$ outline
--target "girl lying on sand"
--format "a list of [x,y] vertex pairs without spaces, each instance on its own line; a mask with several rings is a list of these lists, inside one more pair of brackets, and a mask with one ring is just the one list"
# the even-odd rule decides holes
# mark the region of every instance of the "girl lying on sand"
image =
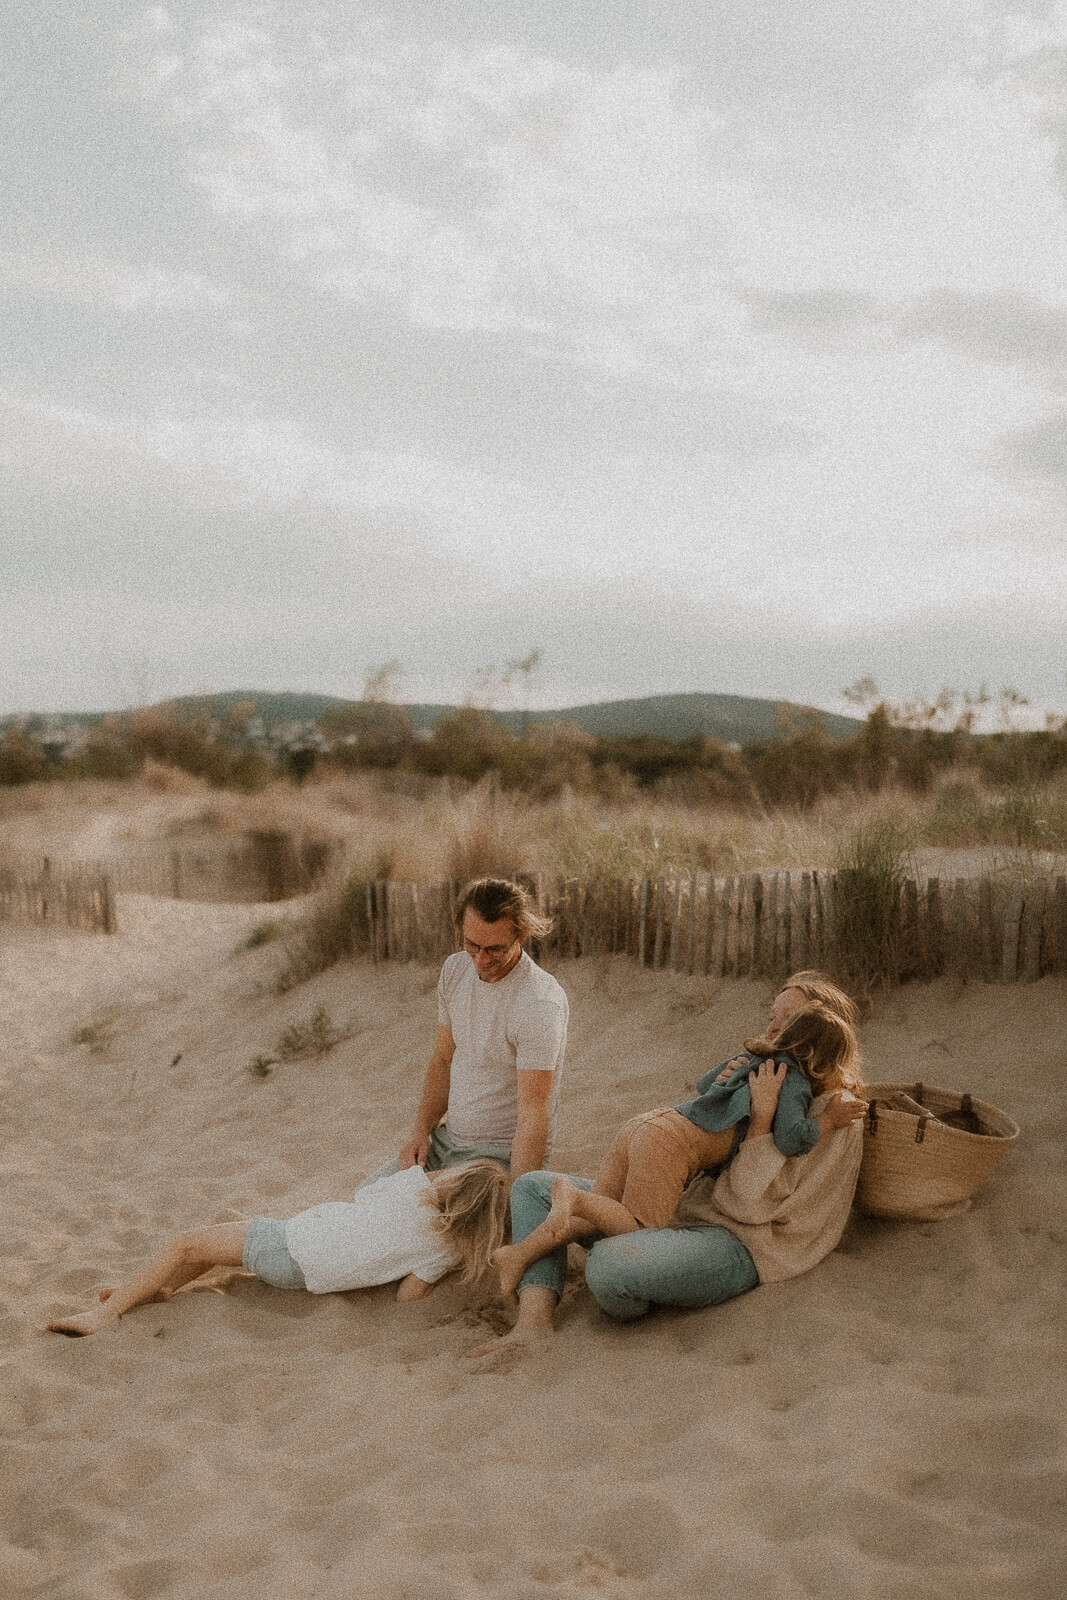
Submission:
[[49,1322],[50,1330],[73,1336],[95,1333],[138,1304],[169,1299],[176,1290],[217,1266],[245,1267],[271,1286],[326,1294],[398,1281],[397,1300],[422,1299],[446,1273],[460,1266],[464,1282],[483,1272],[505,1235],[510,1180],[500,1164],[482,1157],[429,1174],[419,1165],[381,1178],[356,1192],[353,1201],[318,1204],[285,1222],[263,1216],[211,1226],[181,1234],[138,1273],[116,1288],[100,1290],[100,1305],[83,1314]]
[[848,1022],[821,1000],[809,1000],[781,1022],[773,1009],[766,1038],[745,1040],[746,1054],[703,1076],[698,1083],[698,1098],[674,1107],[632,1117],[617,1134],[591,1191],[580,1189],[562,1175],[551,1184],[551,1208],[543,1223],[520,1242],[499,1248],[494,1255],[505,1297],[512,1298],[528,1266],[565,1244],[597,1236],[616,1236],[643,1228],[666,1229],[687,1186],[700,1171],[720,1167],[735,1154],[749,1122],[751,1106],[749,1078],[765,1060],[781,1085],[771,1133],[775,1146],[785,1157],[803,1156],[813,1149],[822,1133],[851,1123],[859,1109],[836,1093],[816,1118],[807,1117],[816,1095],[856,1089],[861,1083],[857,1042]]

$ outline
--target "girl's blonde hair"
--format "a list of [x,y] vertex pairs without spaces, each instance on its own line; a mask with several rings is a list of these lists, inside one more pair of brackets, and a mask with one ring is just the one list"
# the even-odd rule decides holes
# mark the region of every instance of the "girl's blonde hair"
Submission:
[[[815,1095],[842,1090],[863,1091],[862,1067],[857,1041],[851,1025],[838,1012],[820,1000],[812,1000],[790,1018],[774,1038],[745,1040],[745,1048],[753,1054],[766,1057],[788,1054],[793,1058],[811,1085]],[[802,987],[792,982],[785,987]]]
[[431,1175],[431,1185],[423,1201],[437,1213],[431,1220],[431,1228],[458,1253],[462,1267],[461,1282],[470,1282],[490,1266],[492,1253],[503,1244],[507,1222],[510,1179],[500,1164],[488,1158],[480,1157]]

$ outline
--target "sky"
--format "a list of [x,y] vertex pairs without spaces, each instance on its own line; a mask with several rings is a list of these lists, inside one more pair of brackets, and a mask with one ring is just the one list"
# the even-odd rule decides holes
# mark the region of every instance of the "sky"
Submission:
[[389,660],[404,700],[456,701],[507,676],[508,664],[539,650],[528,698],[541,706],[696,690],[785,698],[839,709],[843,688],[869,676],[890,699],[1009,686],[1044,708],[1067,709],[1067,0],[746,0],[601,0],[430,0],[141,4],[64,0],[14,11],[5,29],[0,146],[0,711],[104,709],[214,689],[303,689],[352,696]]

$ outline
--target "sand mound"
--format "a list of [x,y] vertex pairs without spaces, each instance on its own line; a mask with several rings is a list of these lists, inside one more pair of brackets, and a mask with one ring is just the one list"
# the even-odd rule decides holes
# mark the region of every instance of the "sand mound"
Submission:
[[[340,967],[281,997],[271,988],[279,948],[236,949],[264,908],[122,899],[118,936],[1,928],[3,1177],[8,1231],[0,1284],[3,1359],[0,1593],[78,1600],[224,1600],[584,1596],[884,1597],[888,1600],[1060,1600],[1065,1559],[1064,1252],[1067,1182],[1064,985],[900,991],[863,1031],[872,1076],[962,1085],[1009,1110],[1024,1136],[968,1214],[943,1224],[902,1225],[855,1218],[840,1249],[814,1273],[706,1312],[659,1314],[634,1327],[602,1319],[576,1274],[550,1351],[509,1371],[471,1372],[461,1352],[504,1321],[492,1294],[445,1286],[423,1304],[396,1306],[390,1289],[321,1298],[275,1292],[250,1279],[134,1312],[100,1338],[71,1342],[39,1331],[47,1316],[74,1309],[176,1229],[236,1211],[287,1214],[316,1199],[343,1196],[405,1133],[433,1030],[435,973],[419,968]],[[556,1166],[589,1172],[624,1116],[675,1099],[763,1017],[765,986],[673,979],[618,963],[560,966],[574,1018]],[[322,1006],[349,1037],[328,1054],[280,1064],[260,1079],[248,1063]]]

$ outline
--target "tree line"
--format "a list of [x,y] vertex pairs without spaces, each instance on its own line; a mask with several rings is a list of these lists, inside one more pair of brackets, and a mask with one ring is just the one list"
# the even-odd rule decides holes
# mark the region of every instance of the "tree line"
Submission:
[[833,740],[820,713],[781,708],[779,737],[736,746],[706,735],[677,739],[649,735],[596,737],[565,721],[532,724],[517,731],[476,706],[465,706],[442,716],[429,736],[416,736],[404,706],[382,699],[365,699],[328,711],[308,733],[277,749],[249,731],[256,705],[243,702],[222,718],[165,704],[104,717],[71,754],[57,753],[20,723],[10,721],[0,741],[0,785],[84,778],[120,780],[139,777],[150,762],[179,769],[216,786],[255,792],[282,778],[298,784],[346,772],[404,773],[474,784],[494,772],[503,788],[550,800],[568,789],[618,803],[647,796],[700,805],[810,807],[822,797],[845,791],[874,794],[892,786],[926,794],[950,771],[999,790],[1046,784],[1067,769],[1067,721],[1054,721],[1043,730],[976,733],[973,728],[979,697],[943,695],[932,702],[898,706],[878,697],[868,681],[849,693],[855,699],[866,696],[866,716],[855,734]]

